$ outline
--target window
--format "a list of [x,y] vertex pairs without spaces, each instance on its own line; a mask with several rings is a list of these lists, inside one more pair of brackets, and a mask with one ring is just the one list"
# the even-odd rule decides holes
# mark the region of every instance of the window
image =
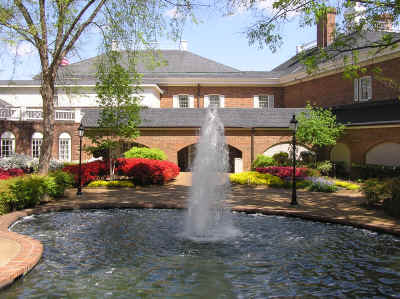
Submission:
[[59,105],[59,100],[58,95],[54,95],[53,99],[54,105],[54,107],[58,107]]
[[270,109],[274,108],[274,95],[260,95],[258,96],[254,96],[254,108],[265,108]]
[[372,99],[372,80],[371,76],[368,76],[357,79],[354,80],[354,100],[357,101],[366,101]]
[[179,108],[188,108],[189,106],[189,99],[187,95],[179,95]]
[[32,136],[32,157],[35,158],[39,158],[40,156],[41,147],[43,139],[43,137],[42,133],[38,132],[35,132]]
[[9,157],[14,155],[15,151],[15,137],[13,133],[9,132],[4,132],[1,136],[0,152],[0,156],[3,157]]
[[223,108],[224,106],[224,96],[222,95],[207,95],[205,96],[204,97],[204,107],[214,106],[215,107]]
[[188,95],[183,94],[179,95],[174,95],[173,98],[173,108],[194,108],[194,96],[192,95]]
[[71,138],[69,134],[67,133],[62,133],[59,138],[59,160],[64,161],[70,161],[71,159]]

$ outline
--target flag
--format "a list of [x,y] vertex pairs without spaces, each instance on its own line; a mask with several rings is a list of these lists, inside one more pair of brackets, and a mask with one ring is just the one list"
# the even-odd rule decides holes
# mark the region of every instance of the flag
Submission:
[[69,65],[69,63],[68,59],[64,58],[63,57],[60,63],[60,66],[65,66]]

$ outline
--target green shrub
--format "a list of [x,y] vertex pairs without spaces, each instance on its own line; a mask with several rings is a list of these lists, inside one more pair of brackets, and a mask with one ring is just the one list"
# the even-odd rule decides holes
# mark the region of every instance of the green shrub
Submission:
[[375,205],[375,204],[384,200],[391,197],[391,191],[389,187],[388,182],[387,180],[381,180],[374,178],[375,179],[370,179],[366,180],[361,188],[361,190],[364,195],[366,199],[366,205],[371,206]]
[[127,187],[132,188],[136,186],[130,181],[111,181],[99,180],[95,180],[97,181],[93,181],[88,184],[88,187],[105,187],[109,188],[116,187]]
[[276,165],[276,161],[271,157],[263,155],[257,155],[256,159],[253,162],[252,167],[253,169],[261,167],[265,167],[272,166]]
[[382,165],[364,164],[362,165],[353,163],[351,167],[351,178],[354,180],[358,179],[381,178],[386,178],[399,177],[400,175],[400,166],[386,166]]
[[161,150],[157,148],[134,147],[133,147],[131,149],[124,153],[124,157],[127,158],[145,158],[155,160],[166,160],[167,158],[166,153]]
[[44,182],[46,186],[46,192],[50,197],[57,198],[64,196],[65,189],[74,185],[74,179],[72,175],[66,172],[59,170],[60,171],[51,172],[48,176],[44,177]]
[[[296,189],[307,189],[311,184],[311,182],[307,180],[296,180]],[[284,188],[292,188],[292,180],[286,180],[284,186]]]
[[230,175],[230,181],[233,183],[249,185],[265,185],[273,187],[282,187],[284,183],[283,180],[276,176],[274,176],[270,174],[264,174],[254,171],[247,171],[249,172],[244,172]]
[[307,168],[307,176],[310,177],[317,177],[321,175],[320,171],[317,169],[311,168]]
[[6,199],[9,205],[11,210],[15,210],[34,207],[37,203],[38,204],[45,194],[46,190],[46,186],[44,182],[44,177],[36,175],[32,175],[30,176],[25,176],[20,178],[9,185],[9,198]]
[[310,151],[303,151],[301,152],[300,153],[300,159],[303,164],[310,166],[314,166],[316,159],[316,154]]
[[358,190],[360,189],[360,185],[349,182],[338,180],[336,180],[334,181],[336,186],[344,188],[350,190]]
[[278,166],[286,166],[290,164],[289,158],[289,154],[285,152],[281,152],[274,154],[272,158],[275,160]]
[[320,162],[317,163],[317,170],[319,170],[322,175],[327,176],[331,173],[332,169],[332,163],[328,160]]

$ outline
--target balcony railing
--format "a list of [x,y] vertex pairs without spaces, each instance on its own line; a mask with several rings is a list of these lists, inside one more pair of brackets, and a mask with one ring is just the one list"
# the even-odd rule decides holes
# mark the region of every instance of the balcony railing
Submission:
[[[0,110],[0,120],[22,121],[43,120],[43,109],[20,107],[2,107]],[[82,117],[80,108],[77,108],[69,110],[55,110],[55,121],[72,121],[78,123],[80,122]]]

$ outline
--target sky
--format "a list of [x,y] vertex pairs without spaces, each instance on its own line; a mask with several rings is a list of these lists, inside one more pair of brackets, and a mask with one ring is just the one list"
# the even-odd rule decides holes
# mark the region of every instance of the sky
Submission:
[[[250,46],[245,33],[246,29],[253,21],[252,15],[247,12],[241,12],[231,16],[223,17],[217,13],[208,12],[198,15],[199,24],[186,23],[181,39],[188,41],[188,51],[223,64],[245,71],[269,71],[296,54],[296,46],[316,40],[316,27],[299,28],[297,18],[286,24],[281,30],[284,45],[273,54],[269,48],[259,49],[256,45]],[[27,43],[22,43],[17,47],[12,47],[2,44],[0,59],[0,80],[6,80],[30,79],[40,72],[40,65],[35,50],[31,49]],[[98,43],[95,36],[91,36],[80,42],[80,57],[67,57],[71,63],[98,55],[97,47]],[[172,42],[162,41],[159,48],[171,48]]]

